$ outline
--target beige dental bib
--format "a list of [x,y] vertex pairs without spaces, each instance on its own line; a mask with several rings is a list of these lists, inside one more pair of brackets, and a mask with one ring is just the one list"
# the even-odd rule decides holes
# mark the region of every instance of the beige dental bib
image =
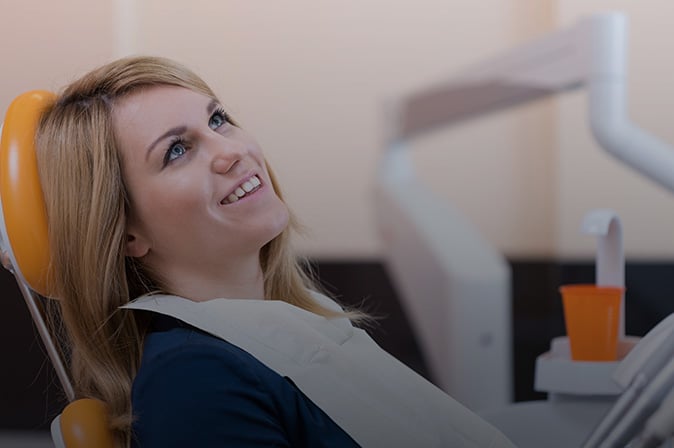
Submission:
[[[327,319],[281,301],[224,299],[197,302],[170,295],[153,295],[139,298],[122,308],[152,311],[173,317],[229,342],[246,351],[280,375],[287,377],[359,444],[364,447],[409,447],[496,448],[514,446],[501,433],[380,348],[364,331],[353,327],[347,318]],[[314,298],[326,307],[339,310],[338,306],[327,297],[314,293]]]

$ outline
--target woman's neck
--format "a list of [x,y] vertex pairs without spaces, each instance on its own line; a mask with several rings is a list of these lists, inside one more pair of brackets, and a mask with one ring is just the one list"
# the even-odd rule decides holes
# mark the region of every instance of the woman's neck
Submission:
[[227,263],[218,262],[214,267],[204,263],[190,264],[186,267],[184,263],[175,263],[169,266],[165,266],[158,269],[165,281],[167,292],[196,301],[205,301],[218,298],[243,299],[265,299],[264,278],[259,260],[259,255],[255,254],[247,257],[241,257]]

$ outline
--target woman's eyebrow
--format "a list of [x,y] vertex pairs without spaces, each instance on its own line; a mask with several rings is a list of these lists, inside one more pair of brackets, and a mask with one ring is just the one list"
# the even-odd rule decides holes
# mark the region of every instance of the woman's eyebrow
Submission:
[[218,105],[219,103],[220,102],[216,99],[212,99],[209,103],[207,107],[207,113],[209,114],[213,112]]
[[[148,160],[151,152],[162,139],[176,135],[180,135],[186,132],[187,129],[186,126],[177,126],[170,129],[155,140],[148,148],[146,152],[146,161]],[[211,99],[206,108],[207,114],[211,114],[215,109],[218,106],[219,102],[217,99]]]
[[156,146],[159,142],[168,137],[176,135],[181,135],[187,131],[187,126],[177,126],[170,129],[155,140],[148,148],[146,152],[146,161],[148,160],[151,152]]

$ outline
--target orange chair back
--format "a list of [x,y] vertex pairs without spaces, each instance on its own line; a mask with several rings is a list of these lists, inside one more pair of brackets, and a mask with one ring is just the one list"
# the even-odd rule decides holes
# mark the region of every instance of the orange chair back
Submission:
[[34,143],[35,132],[41,112],[55,100],[55,94],[46,91],[36,90],[22,94],[13,101],[7,111],[0,144],[0,196],[8,240],[7,243],[15,272],[19,272],[33,290],[46,297],[51,297],[48,278],[50,256],[44,200],[39,178]]
[[[10,105],[5,116],[0,143],[0,219],[2,239],[2,249],[11,261],[13,271],[49,355],[70,401],[74,399],[74,393],[57,350],[54,345],[32,293],[25,286],[45,297],[55,298],[49,280],[50,251],[45,203],[39,177],[35,149],[35,134],[41,113],[55,101],[56,96],[49,91],[35,90],[20,95]],[[96,399],[80,399],[73,401],[65,408],[60,417],[61,434],[67,448],[82,448],[86,447],[113,448],[113,440],[105,404]]]

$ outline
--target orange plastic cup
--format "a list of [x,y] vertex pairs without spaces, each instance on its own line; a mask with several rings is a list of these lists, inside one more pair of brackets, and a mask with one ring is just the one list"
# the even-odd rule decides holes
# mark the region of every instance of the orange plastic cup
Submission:
[[617,360],[618,331],[620,318],[620,308],[624,288],[592,285],[566,285],[559,288],[562,296],[566,329],[569,340],[572,360],[577,361],[613,361]]

